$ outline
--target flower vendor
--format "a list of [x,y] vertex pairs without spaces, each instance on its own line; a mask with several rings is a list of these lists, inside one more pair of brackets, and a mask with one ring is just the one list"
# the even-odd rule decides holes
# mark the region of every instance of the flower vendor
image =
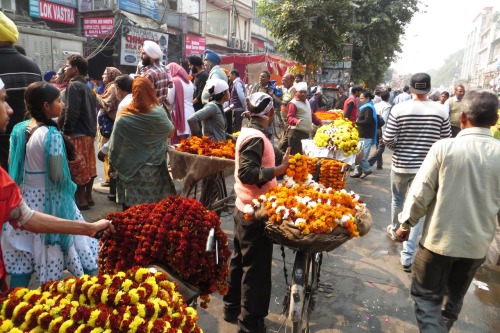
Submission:
[[266,130],[274,116],[274,109],[271,95],[257,92],[247,98],[248,111],[243,114],[251,119],[248,127],[242,129],[236,143],[235,174],[236,209],[234,215],[235,226],[234,237],[234,248],[230,262],[228,282],[229,291],[224,298],[224,319],[231,322],[238,318],[240,332],[265,332],[264,319],[268,313],[271,291],[271,269],[273,244],[264,231],[264,221],[257,219],[249,221],[245,220],[245,215],[254,213],[245,211],[245,206],[277,184],[276,176],[285,174],[288,166],[289,148],[283,157],[281,152],[274,147],[269,139],[270,135]]
[[190,127],[192,134],[196,136],[208,136],[211,140],[218,141],[224,141],[231,138],[230,134],[226,133],[226,118],[223,109],[223,104],[230,100],[229,86],[224,80],[218,79],[209,79],[206,84],[207,89],[210,94],[210,101],[200,110],[196,112],[188,118],[188,123]]
[[144,203],[151,203],[160,201],[167,196],[175,193],[175,188],[166,167],[165,153],[168,135],[175,129],[165,111],[160,105],[154,89],[148,79],[140,77],[133,80],[132,91],[132,103],[121,111],[115,122],[113,131],[111,135],[109,155],[110,163],[117,172],[117,202],[122,204],[124,210],[133,205]]
[[294,99],[288,104],[288,111],[287,122],[291,127],[288,137],[288,143],[291,150],[291,155],[298,153],[302,153],[302,140],[309,138],[313,123],[318,126],[322,125],[321,121],[311,110],[307,96],[307,83],[301,82],[295,85],[296,93]]

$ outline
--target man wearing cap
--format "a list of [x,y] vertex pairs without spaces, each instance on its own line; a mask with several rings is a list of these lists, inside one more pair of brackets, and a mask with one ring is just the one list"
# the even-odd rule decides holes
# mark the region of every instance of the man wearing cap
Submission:
[[18,39],[18,31],[13,21],[8,18],[3,12],[0,12],[0,78],[4,84],[9,97],[9,103],[12,108],[14,113],[11,117],[5,133],[0,133],[0,165],[6,170],[8,170],[9,138],[13,127],[24,119],[25,108],[24,99],[24,92],[26,87],[31,83],[42,80],[41,72],[38,66],[35,62],[18,52],[14,46]]
[[[211,50],[207,49],[204,53],[204,61],[205,67],[209,72],[208,79],[220,79],[228,83],[228,77],[219,65],[222,60],[218,54]],[[206,87],[205,86],[202,96],[202,103],[204,104],[208,103],[210,95]]]
[[[391,192],[392,196],[391,221],[386,230],[392,240],[397,241],[396,231],[399,227],[398,214],[402,211],[407,192],[416,174],[433,143],[441,139],[450,137],[451,133],[448,113],[445,107],[428,99],[428,93],[431,88],[431,77],[425,73],[417,73],[411,77],[409,89],[413,96],[412,100],[394,105],[390,113],[383,136],[383,140],[386,146],[393,151],[391,173]],[[417,239],[419,235],[422,223],[419,223],[411,232],[409,240],[403,244],[403,250],[401,254],[401,262],[404,271],[410,272]]]
[[302,140],[309,138],[313,123],[318,126],[321,126],[321,120],[313,113],[311,111],[307,97],[307,82],[300,82],[295,84],[296,93],[294,99],[288,104],[288,111],[287,122],[291,129],[288,136],[288,142],[290,149],[290,154],[294,155],[297,153],[302,153]]
[[316,87],[311,88],[312,97],[309,100],[311,111],[313,113],[320,109],[321,97],[322,92],[320,86],[316,86]]
[[195,88],[193,98],[193,106],[196,112],[197,111],[203,108],[202,98],[202,94],[207,80],[208,80],[209,75],[203,68],[203,61],[200,56],[193,55],[188,58],[189,66],[191,73],[194,77],[194,81],[193,83]]
[[43,76],[44,81],[54,84],[56,84],[56,77],[57,73],[56,72],[52,70],[52,71],[45,72]]
[[163,56],[163,52],[158,44],[149,40],[145,40],[140,52],[143,67],[137,70],[137,74],[150,80],[155,89],[161,106],[167,97],[168,88],[173,86],[172,76],[168,68],[160,63],[160,60]]

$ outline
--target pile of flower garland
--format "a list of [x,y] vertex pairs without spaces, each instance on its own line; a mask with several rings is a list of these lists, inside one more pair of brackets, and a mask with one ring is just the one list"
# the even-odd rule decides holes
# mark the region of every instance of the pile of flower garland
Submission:
[[79,278],[69,277],[62,281],[51,281],[34,290],[23,288],[15,288],[8,294],[0,297],[1,310],[0,317],[0,332],[58,332],[62,333],[133,332],[169,333],[188,332],[203,332],[197,325],[197,310],[186,306],[183,298],[176,290],[175,284],[169,281],[167,275],[144,268],[135,267],[128,271],[116,274],[97,277],[85,275]]
[[[136,265],[145,266],[152,264],[161,264],[169,267],[185,281],[197,287],[201,291],[202,307],[206,307],[209,300],[209,294],[216,291],[223,295],[227,293],[226,279],[229,270],[227,261],[230,255],[227,237],[220,226],[221,222],[216,213],[208,210],[199,202],[191,198],[170,196],[158,203],[136,205],[123,212],[109,214],[107,218],[112,219],[117,232],[106,239],[99,254],[99,264],[100,272],[109,273],[115,273],[126,270]],[[207,238],[211,228],[215,228],[215,238],[218,243],[218,265],[216,261],[215,245],[211,253],[205,253]]]
[[320,127],[317,131],[314,137],[314,144],[318,147],[325,147],[332,150],[342,150],[345,156],[358,153],[359,134],[355,125],[349,119],[338,119],[331,123]]
[[291,178],[296,182],[301,183],[307,180],[308,174],[314,174],[316,171],[316,166],[319,158],[314,158],[302,155],[298,153],[290,157],[289,164],[286,173],[287,176]]
[[182,140],[179,145],[176,150],[183,152],[199,155],[233,159],[235,158],[235,144],[231,140],[223,141],[214,141],[209,138],[205,136],[201,137],[192,136],[190,138]]
[[346,185],[345,174],[348,170],[347,164],[343,162],[331,159],[320,159],[320,167],[319,178],[318,182],[328,188],[333,188],[331,189],[338,190],[345,189]]
[[322,111],[316,111],[315,114],[320,120],[325,121],[332,121],[343,118],[343,112],[342,110],[334,109],[336,110]]

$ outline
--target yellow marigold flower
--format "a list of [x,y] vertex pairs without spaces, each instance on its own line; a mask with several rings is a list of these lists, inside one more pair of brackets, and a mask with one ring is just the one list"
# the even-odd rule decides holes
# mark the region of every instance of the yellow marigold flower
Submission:
[[145,322],[145,320],[139,316],[135,316],[132,322],[130,323],[129,328],[127,332],[130,333],[135,333],[140,325]]
[[56,317],[58,318],[54,318],[50,323],[48,329],[49,332],[52,332],[53,330],[54,325],[55,325],[60,322],[64,320],[62,317]]
[[133,285],[133,281],[129,279],[125,279],[127,280],[124,280],[121,287],[122,287],[123,291],[127,292],[129,291],[131,286]]
[[9,332],[13,329],[14,325],[14,324],[11,320],[7,319],[5,319],[0,326],[0,330],[3,332]]
[[60,327],[59,332],[60,333],[66,333],[66,330],[74,324],[74,321],[70,319],[70,320],[65,321]]
[[141,282],[143,281],[143,275],[145,274],[149,274],[149,269],[145,268],[141,268],[137,270],[135,274],[135,281],[140,283]]
[[88,323],[89,326],[94,327],[96,326],[96,321],[98,317],[101,312],[100,310],[96,309],[91,312],[91,314]]

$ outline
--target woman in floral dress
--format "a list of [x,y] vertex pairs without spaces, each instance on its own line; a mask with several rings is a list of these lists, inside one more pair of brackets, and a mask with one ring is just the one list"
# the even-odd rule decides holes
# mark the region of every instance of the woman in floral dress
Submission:
[[[52,118],[58,117],[63,106],[58,88],[47,82],[36,82],[27,87],[25,94],[26,107],[32,118],[15,126],[11,135],[9,174],[22,190],[22,194],[31,209],[53,215],[61,218],[85,222],[73,199],[77,187],[71,180],[67,158],[73,159],[74,150],[70,148]],[[34,272],[37,285],[50,280],[61,279],[63,271],[67,268],[73,275],[96,274],[98,266],[97,240],[89,237],[58,234],[39,234],[13,228],[10,224],[4,224],[1,240],[4,261],[7,273],[11,276],[10,287],[27,286]]]

